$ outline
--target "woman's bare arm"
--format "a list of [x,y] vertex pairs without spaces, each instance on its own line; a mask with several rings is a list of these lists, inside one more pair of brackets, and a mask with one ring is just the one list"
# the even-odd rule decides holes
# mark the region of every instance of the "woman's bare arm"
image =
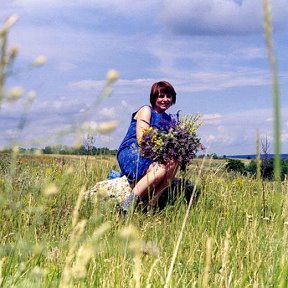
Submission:
[[141,107],[135,116],[135,117],[137,121],[136,128],[136,133],[137,141],[142,138],[143,132],[143,131],[149,127],[150,127],[151,113],[151,108],[148,106],[143,106],[142,109]]

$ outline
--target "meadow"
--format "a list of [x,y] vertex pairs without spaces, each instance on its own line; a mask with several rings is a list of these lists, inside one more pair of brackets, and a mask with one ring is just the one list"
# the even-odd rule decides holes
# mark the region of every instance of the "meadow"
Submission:
[[[187,210],[187,204],[181,195],[174,205],[169,205],[161,211],[151,211],[147,213],[137,210],[127,220],[118,214],[113,201],[101,201],[101,197],[95,202],[83,200],[82,193],[98,181],[105,179],[110,169],[118,169],[114,156],[77,157],[45,155],[19,155],[1,154],[0,170],[1,210],[0,282],[2,287],[288,287],[288,263],[287,234],[288,228],[287,205],[287,180],[281,183],[281,191],[276,191],[276,185],[272,182],[265,182],[225,171],[223,160],[195,159],[186,174],[177,176],[192,180],[200,191],[200,198],[190,209],[184,228],[183,223]],[[183,226],[183,234],[179,240]]]

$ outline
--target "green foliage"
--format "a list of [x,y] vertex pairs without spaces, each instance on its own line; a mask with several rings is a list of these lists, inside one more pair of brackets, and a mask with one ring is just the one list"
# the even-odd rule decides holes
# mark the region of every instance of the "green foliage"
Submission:
[[[261,164],[261,175],[263,179],[268,180],[273,180],[274,178],[274,169],[275,165],[274,163],[274,159],[262,159]],[[283,181],[287,175],[288,171],[288,161],[286,160],[281,160],[280,165],[281,163],[281,170],[280,168],[281,174],[280,172],[281,180]],[[246,169],[249,175],[251,175],[255,176],[256,174],[256,162],[257,161],[253,160],[247,165]]]
[[98,148],[94,146],[88,147],[86,145],[82,145],[78,147],[70,147],[63,145],[59,145],[55,146],[47,146],[41,151],[45,154],[50,154],[71,155],[115,155],[117,154],[117,150],[111,150],[106,147],[104,147]]
[[226,165],[226,169],[227,171],[231,171],[236,172],[242,174],[246,174],[246,171],[244,163],[240,160],[236,159],[228,159]]

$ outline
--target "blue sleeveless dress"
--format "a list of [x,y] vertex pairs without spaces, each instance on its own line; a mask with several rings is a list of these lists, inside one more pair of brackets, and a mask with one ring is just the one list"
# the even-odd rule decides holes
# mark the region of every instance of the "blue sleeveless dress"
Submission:
[[[142,157],[139,152],[139,146],[136,137],[136,126],[137,120],[133,119],[138,111],[132,114],[130,125],[128,129],[127,133],[119,147],[117,155],[117,159],[121,170],[121,174],[127,176],[129,182],[137,181],[144,175],[152,162],[152,160],[148,158]],[[159,129],[163,130],[167,130],[167,123],[171,122],[171,116],[166,113],[158,113],[149,106],[151,110],[151,116],[150,125]]]

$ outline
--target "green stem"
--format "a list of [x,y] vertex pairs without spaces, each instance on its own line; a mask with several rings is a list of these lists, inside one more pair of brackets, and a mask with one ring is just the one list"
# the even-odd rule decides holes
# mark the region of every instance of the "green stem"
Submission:
[[274,174],[274,178],[277,184],[277,191],[281,191],[281,161],[280,156],[281,152],[280,129],[280,118],[281,120],[280,111],[280,100],[279,91],[278,74],[278,70],[277,63],[274,50],[272,38],[272,28],[270,6],[270,0],[263,0],[264,17],[265,21],[264,23],[265,33],[265,38],[270,69],[272,77],[273,98],[274,116]]
[[7,33],[3,32],[1,36],[0,34],[0,45],[1,43],[0,51],[1,55],[0,53],[0,108],[1,110],[1,105],[4,98],[4,87],[6,68],[6,63],[5,63],[7,44]]

